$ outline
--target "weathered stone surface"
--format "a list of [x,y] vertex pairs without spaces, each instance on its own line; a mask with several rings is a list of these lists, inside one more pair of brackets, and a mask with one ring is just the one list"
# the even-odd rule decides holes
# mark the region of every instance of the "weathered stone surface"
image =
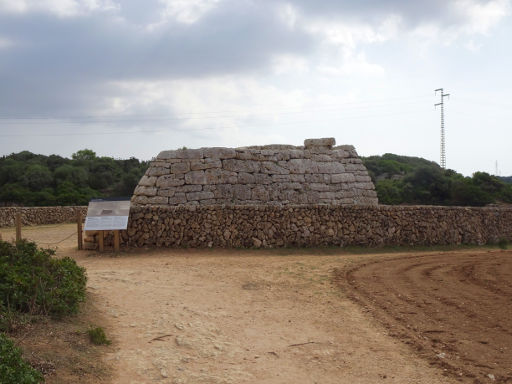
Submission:
[[158,160],[175,159],[199,159],[203,158],[203,149],[178,149],[180,150],[166,151],[162,151],[157,157]]
[[[39,225],[46,224],[69,223],[76,223],[77,212],[80,212],[83,218],[85,218],[87,214],[87,206],[58,206],[56,207],[0,207],[0,227],[11,227],[15,226],[15,222],[16,214],[20,212],[22,225]],[[4,237],[5,241],[10,240]]]
[[175,193],[175,195],[174,196],[169,198],[169,204],[172,205],[184,204],[187,203],[186,193]]
[[236,172],[260,172],[260,163],[256,161],[248,160],[230,159],[226,159],[228,160],[223,160],[223,168],[226,170]]
[[[283,206],[267,204],[262,205],[260,200],[256,200],[260,193],[269,192],[254,185],[250,201],[261,205],[253,206],[212,206],[208,199],[193,202],[191,207],[184,196],[172,198],[177,206],[132,206],[128,230],[121,235],[124,244],[137,247],[252,247],[256,245],[264,247],[305,246],[346,246],[355,245],[378,246],[470,244],[482,244],[496,242],[501,238],[512,241],[512,207],[472,208],[420,206],[344,206],[340,204],[318,205],[295,205]],[[300,201],[301,195],[295,190],[286,190],[281,193],[283,199]],[[367,197],[348,197],[341,200],[346,204],[352,204],[355,199],[361,204],[368,203]],[[318,200],[329,199],[341,192],[319,192]],[[0,208],[0,223],[2,216],[4,208]],[[249,186],[240,185],[243,189]],[[253,241],[257,238],[261,243]]]
[[191,167],[189,162],[182,162],[180,163],[175,163],[171,165],[170,170],[171,168],[171,173],[176,174],[186,173],[190,171]]
[[158,195],[161,196],[168,197],[172,197],[174,196],[176,192],[176,188],[171,188],[167,189],[159,189],[158,191]]
[[182,178],[177,178],[177,176],[173,174],[174,175],[168,175],[160,176],[157,180],[155,185],[159,188],[166,188],[178,186],[183,185],[186,181]]
[[263,202],[267,202],[269,199],[269,191],[263,186],[256,186],[256,187],[252,189],[252,194],[251,199],[254,200],[258,200]]
[[192,160],[190,164],[191,168],[191,170],[202,170],[214,168],[220,168],[222,167],[222,163],[220,159],[216,159],[206,158],[205,159],[199,160]]
[[332,174],[341,173],[345,172],[345,168],[342,164],[335,162],[320,162],[318,163],[317,164],[318,168],[318,172],[324,174]]
[[264,173],[273,175],[275,174],[282,175],[286,175],[290,173],[291,172],[287,169],[281,166],[276,162],[266,161],[265,161],[261,163],[261,172]]
[[148,197],[148,204],[168,204],[168,198],[163,196],[155,196],[151,197]]
[[331,177],[331,183],[352,183],[356,181],[356,177],[351,173],[344,173],[340,174],[332,174]]
[[159,167],[151,167],[147,170],[146,175],[147,176],[160,176],[170,174],[170,170],[169,168]]
[[155,196],[157,193],[157,188],[155,187],[148,187],[140,185],[138,186],[137,186],[134,192],[134,194],[138,195],[151,196]]
[[186,194],[187,200],[190,201],[194,201],[210,199],[214,198],[214,193],[212,192],[203,191],[199,192],[190,192]]
[[207,184],[206,179],[205,172],[203,171],[191,171],[185,174],[185,182],[188,184]]
[[213,148],[206,148],[203,150],[204,156],[205,158],[220,159],[230,159],[235,157],[236,153],[235,149],[231,148],[215,147],[211,147]]
[[195,192],[200,191],[204,188],[203,187],[202,185],[185,185],[177,187],[176,188],[176,192]]
[[317,147],[323,147],[332,148],[336,143],[334,138],[322,138],[318,139],[308,139],[304,140],[304,148],[309,149]]
[[157,178],[157,177],[154,176],[150,177],[144,175],[140,180],[138,184],[140,186],[149,186],[147,187],[155,186]]
[[217,205],[230,204],[257,205],[330,204],[334,205],[345,204],[355,205],[362,204],[377,205],[377,197],[367,171],[352,146],[342,146],[334,147],[334,139],[314,139],[305,141],[305,148],[286,145],[255,146],[242,148],[214,148],[184,149],[161,152],[140,181],[134,192],[133,203],[139,205],[161,204],[168,197],[168,205]]
[[255,182],[255,177],[253,174],[245,172],[241,172],[239,173],[238,174],[238,183],[243,184],[254,184]]
[[250,200],[252,195],[250,187],[246,185],[242,185],[238,184],[233,186],[233,196],[235,199],[244,200]]

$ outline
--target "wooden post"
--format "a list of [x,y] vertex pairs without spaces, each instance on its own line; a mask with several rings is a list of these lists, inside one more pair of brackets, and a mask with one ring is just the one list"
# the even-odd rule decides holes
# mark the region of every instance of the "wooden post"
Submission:
[[78,243],[78,250],[82,250],[83,248],[83,242],[82,235],[83,237],[82,224],[82,214],[80,210],[78,210],[77,213],[77,231],[78,237],[77,235]]
[[105,251],[104,250],[104,231],[102,230],[100,230],[98,234],[99,250],[101,252]]
[[18,212],[16,214],[16,242],[22,241],[21,240],[21,214],[22,213]]
[[119,252],[120,248],[120,241],[119,230],[114,230],[114,250],[115,252]]

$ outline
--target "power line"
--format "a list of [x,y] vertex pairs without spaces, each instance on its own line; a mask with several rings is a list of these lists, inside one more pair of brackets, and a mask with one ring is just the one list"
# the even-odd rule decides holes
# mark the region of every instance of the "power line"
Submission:
[[395,104],[413,104],[420,103],[425,97],[421,96],[413,99],[402,97],[388,100],[382,99],[377,99],[366,101],[357,101],[310,106],[306,107],[302,106],[283,108],[273,108],[269,110],[225,111],[182,112],[174,116],[164,115],[83,115],[56,115],[52,116],[44,115],[30,115],[28,114],[8,115],[0,113],[0,120],[16,121],[21,120],[25,123],[31,120],[59,120],[74,121],[79,123],[92,122],[113,122],[136,121],[172,121],[202,119],[214,119],[236,117],[243,115],[250,114],[254,116],[262,116],[278,114],[301,114],[309,112],[319,112],[327,110],[339,110],[340,106],[348,110],[374,109],[376,107],[385,107]]
[[440,103],[437,103],[433,105],[436,107],[440,105],[441,107],[441,133],[440,154],[440,166],[444,169],[446,169],[446,163],[445,142],[445,138],[444,115],[444,99],[445,97],[449,97],[449,94],[445,94],[443,88],[440,88],[435,90],[435,94],[437,95],[438,90],[440,93]]

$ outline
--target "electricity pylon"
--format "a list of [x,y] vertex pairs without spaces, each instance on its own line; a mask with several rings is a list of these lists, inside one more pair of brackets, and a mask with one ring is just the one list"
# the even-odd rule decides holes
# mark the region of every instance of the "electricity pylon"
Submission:
[[437,96],[437,92],[440,91],[441,93],[440,95],[441,99],[440,103],[435,104],[434,106],[436,107],[440,105],[441,107],[441,132],[440,155],[440,164],[441,168],[446,169],[446,164],[445,143],[445,139],[444,116],[444,97],[449,97],[449,94],[445,94],[443,88],[435,89],[435,93]]

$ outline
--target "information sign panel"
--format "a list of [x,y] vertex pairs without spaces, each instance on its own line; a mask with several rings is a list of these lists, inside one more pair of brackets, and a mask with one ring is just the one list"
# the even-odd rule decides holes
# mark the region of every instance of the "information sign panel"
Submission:
[[87,215],[84,228],[86,231],[91,230],[123,230],[127,229],[130,206],[130,200],[93,200],[89,202]]

